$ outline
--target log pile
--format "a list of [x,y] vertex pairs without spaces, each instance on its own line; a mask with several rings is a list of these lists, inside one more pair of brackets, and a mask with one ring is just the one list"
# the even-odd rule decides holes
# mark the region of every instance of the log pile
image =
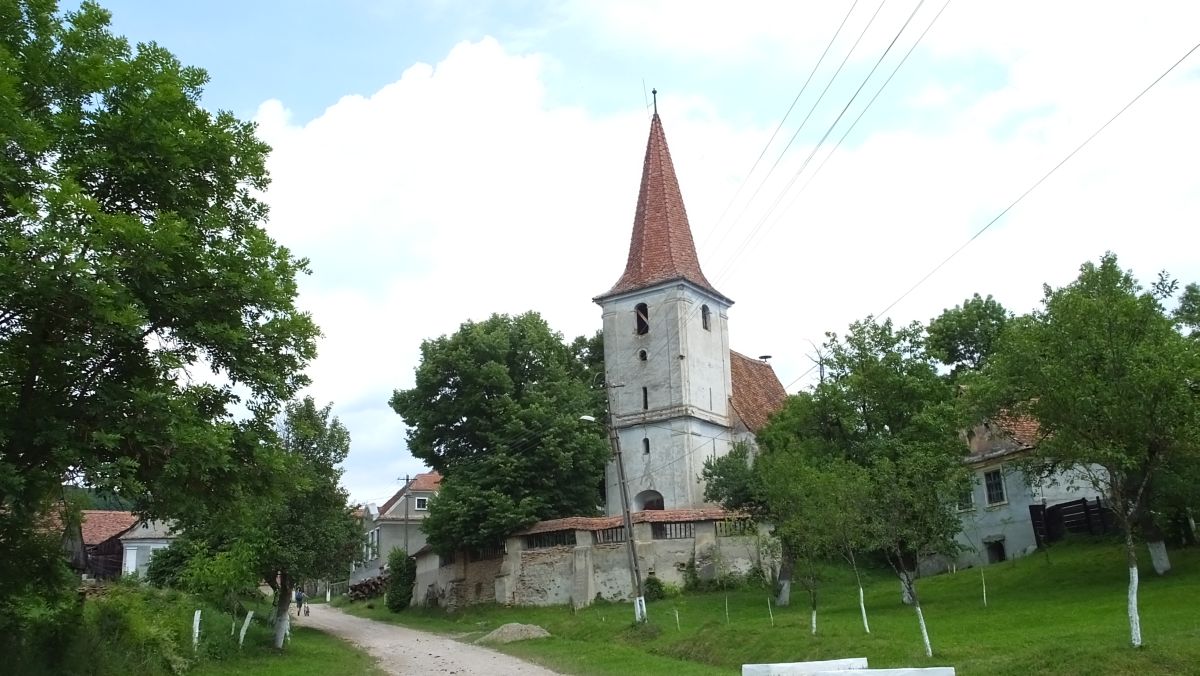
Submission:
[[370,599],[382,596],[386,592],[388,576],[385,572],[384,574],[350,585],[348,594],[350,599],[354,601]]

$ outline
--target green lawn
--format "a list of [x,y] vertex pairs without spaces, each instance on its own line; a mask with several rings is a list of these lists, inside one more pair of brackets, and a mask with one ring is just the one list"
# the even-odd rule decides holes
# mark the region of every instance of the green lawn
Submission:
[[369,655],[347,642],[311,628],[296,627],[286,648],[281,654],[274,651],[270,644],[270,635],[263,633],[252,646],[249,636],[243,653],[222,661],[208,661],[187,672],[189,676],[323,676],[331,675],[346,676],[376,676],[383,673],[376,668],[375,662]]
[[[1107,542],[1062,544],[1043,554],[986,568],[989,606],[982,607],[978,568],[920,580],[920,591],[935,655],[925,659],[914,612],[899,603],[899,584],[881,572],[872,576],[866,594],[872,634],[864,634],[851,577],[846,571],[832,571],[821,593],[818,636],[810,636],[807,597],[797,589],[792,608],[775,609],[774,626],[768,616],[766,590],[686,595],[649,604],[649,627],[634,630],[629,604],[597,604],[577,612],[565,607],[535,608],[474,607],[455,614],[411,609],[399,614],[389,613],[380,598],[369,608],[362,602],[342,606],[354,614],[472,639],[508,621],[543,625],[554,637],[505,645],[499,649],[572,674],[671,674],[732,674],[745,662],[778,662],[865,656],[873,667],[952,665],[962,674],[1175,674],[1200,672],[1200,549],[1171,551],[1175,571],[1161,579],[1145,566],[1142,571],[1141,606],[1145,648],[1130,649],[1125,611],[1126,575],[1121,546]],[[728,597],[729,621],[724,617]]]

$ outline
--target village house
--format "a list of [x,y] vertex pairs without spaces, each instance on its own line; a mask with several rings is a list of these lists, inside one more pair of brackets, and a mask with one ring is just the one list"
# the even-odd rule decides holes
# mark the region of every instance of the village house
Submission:
[[1068,469],[1057,471],[1047,478],[1031,477],[1023,470],[1020,460],[1035,448],[1039,438],[1038,423],[1031,419],[1004,416],[975,426],[967,435],[969,451],[966,461],[972,472],[972,489],[960,497],[958,507],[963,529],[956,538],[963,550],[955,563],[960,567],[993,563],[1028,555],[1041,546],[1062,536],[1065,531],[1100,533],[1111,527],[1098,491],[1081,471]]
[[123,554],[122,559],[122,573],[126,575],[136,574],[140,577],[145,577],[152,556],[158,551],[167,548],[175,538],[171,523],[159,520],[139,521],[121,534],[119,539]]
[[400,548],[411,553],[422,549],[426,543],[426,537],[420,526],[428,514],[429,501],[438,493],[442,477],[438,472],[432,471],[416,475],[412,478],[381,506],[365,505],[360,512],[364,535],[361,558],[352,564],[349,584],[354,584],[381,574],[386,567],[388,555],[393,548]]
[[[701,269],[661,120],[656,111],[652,118],[625,271],[611,289],[593,299],[602,309],[605,373],[612,426],[621,449],[622,467],[613,456],[605,470],[605,517],[576,517],[539,522],[490,550],[439,556],[428,547],[417,552],[413,603],[456,606],[483,601],[535,605],[566,603],[586,606],[596,598],[625,599],[633,597],[626,539],[632,538],[642,574],[681,586],[689,566],[701,578],[773,568],[778,564],[763,528],[706,502],[701,474],[705,460],[726,455],[737,443],[754,444],[754,436],[786,400],[786,392],[765,357],[758,360],[730,350],[729,311],[734,302],[714,288]],[[633,523],[632,534],[624,532],[619,477],[625,476]]]

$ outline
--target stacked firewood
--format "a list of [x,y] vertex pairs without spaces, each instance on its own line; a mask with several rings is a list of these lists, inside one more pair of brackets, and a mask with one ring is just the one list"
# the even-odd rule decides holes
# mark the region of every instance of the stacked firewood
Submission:
[[350,600],[364,600],[381,596],[386,592],[388,576],[386,573],[349,586],[349,594]]

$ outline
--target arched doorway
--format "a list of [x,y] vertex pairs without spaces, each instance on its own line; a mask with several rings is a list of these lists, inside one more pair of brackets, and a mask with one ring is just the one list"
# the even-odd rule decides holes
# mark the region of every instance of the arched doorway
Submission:
[[662,495],[658,492],[654,490],[647,490],[641,492],[636,495],[633,501],[633,511],[664,510],[664,501]]

